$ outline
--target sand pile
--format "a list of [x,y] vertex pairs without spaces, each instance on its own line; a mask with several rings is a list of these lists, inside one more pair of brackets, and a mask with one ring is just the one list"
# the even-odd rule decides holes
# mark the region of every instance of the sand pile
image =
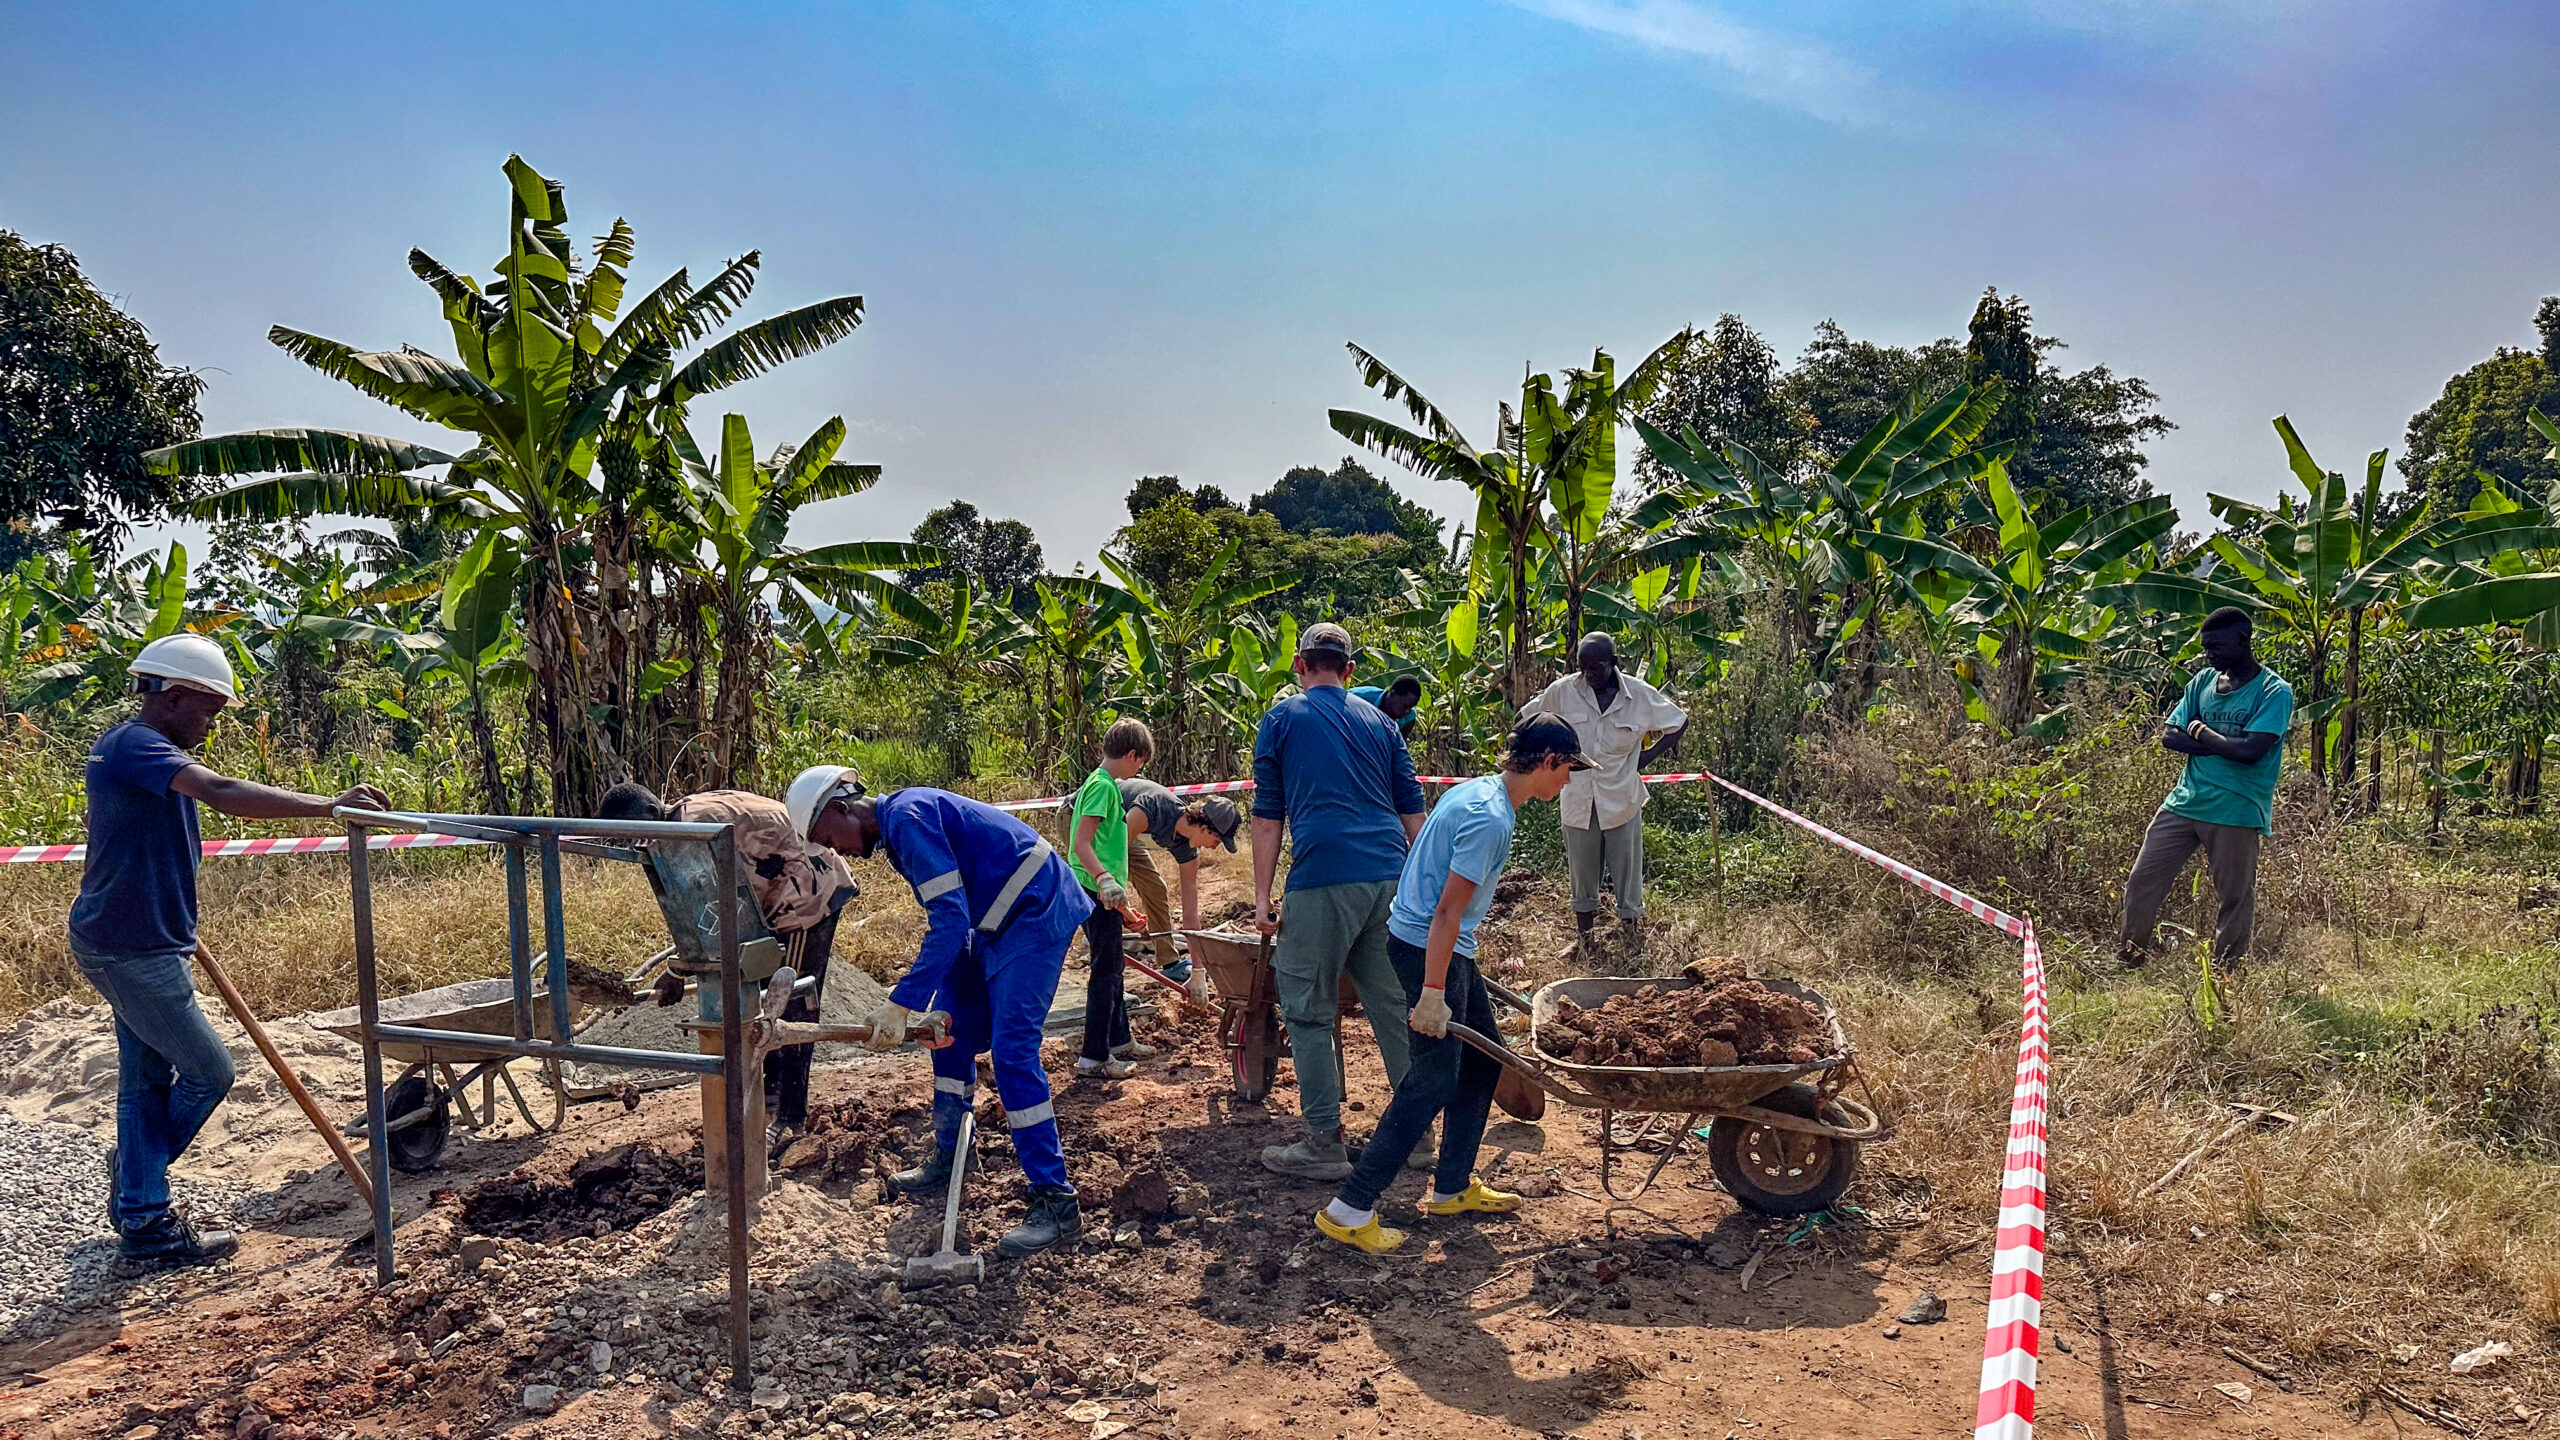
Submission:
[[[109,1141],[114,1133],[118,1066],[112,1014],[104,1002],[85,1005],[65,996],[30,1011],[0,1042],[0,1110],[24,1122],[67,1125]],[[233,1058],[236,1085],[177,1169],[204,1178],[258,1179],[269,1158],[288,1150],[294,1163],[307,1165],[327,1152],[273,1072],[218,1000],[204,999],[207,1017]],[[361,1050],[354,1042],[314,1028],[300,1016],[266,1021],[269,1035],[327,1113],[338,1119],[352,1118],[363,1109]]]
[[1696,984],[1653,984],[1589,1010],[1561,998],[1539,1033],[1540,1047],[1548,1054],[1578,1065],[1684,1067],[1809,1063],[1824,1056],[1830,1036],[1821,1012],[1809,1002],[1777,992],[1746,976],[1739,959],[1722,958],[1694,963],[1683,973]]

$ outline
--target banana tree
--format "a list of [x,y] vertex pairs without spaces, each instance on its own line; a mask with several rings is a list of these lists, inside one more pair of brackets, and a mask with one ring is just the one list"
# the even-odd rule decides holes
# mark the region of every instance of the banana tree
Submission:
[[82,560],[63,571],[64,589],[38,582],[31,586],[50,615],[50,630],[64,657],[23,672],[29,686],[19,703],[38,706],[81,700],[110,700],[128,689],[128,664],[146,644],[186,629],[223,643],[239,679],[255,675],[261,667],[243,643],[238,610],[195,610],[189,603],[189,562],[184,544],[172,542],[163,560],[145,552],[103,572]]
[[1690,347],[1694,334],[1685,329],[1656,349],[1620,384],[1616,382],[1613,358],[1596,350],[1591,368],[1567,370],[1561,395],[1545,374],[1532,375],[1524,382],[1518,444],[1521,470],[1544,493],[1549,513],[1543,537],[1554,553],[1554,580],[1564,599],[1564,643],[1573,645],[1583,633],[1586,598],[1621,564],[1629,534],[1609,528],[1617,476],[1617,423],[1649,402],[1669,364]]
[[1354,343],[1349,347],[1362,382],[1390,401],[1401,400],[1419,431],[1356,411],[1328,410],[1329,425],[1338,433],[1428,479],[1465,485],[1477,497],[1470,581],[1479,593],[1504,592],[1511,644],[1502,675],[1505,696],[1515,708],[1526,703],[1540,686],[1527,652],[1532,639],[1531,550],[1543,533],[1543,493],[1534,479],[1525,477],[1520,458],[1511,452],[1523,437],[1510,405],[1498,406],[1494,451],[1479,451],[1435,404],[1363,348]]
[[1133,667],[1162,699],[1157,734],[1159,767],[1164,774],[1193,774],[1201,757],[1194,753],[1192,714],[1194,668],[1203,662],[1214,663],[1238,612],[1257,601],[1294,586],[1297,577],[1277,577],[1220,584],[1244,544],[1241,536],[1230,540],[1197,580],[1187,587],[1157,587],[1140,576],[1124,558],[1105,550],[1100,562],[1117,578],[1130,603],[1123,633]]
[[2041,526],[2006,475],[2006,462],[1994,462],[1984,476],[1984,518],[1997,525],[1984,559],[1929,538],[1879,534],[1869,543],[1896,568],[1929,572],[1917,586],[1928,608],[1943,615],[1951,630],[1970,635],[1973,649],[1987,671],[1966,657],[1956,666],[1972,714],[2010,735],[2029,731],[2052,665],[2085,661],[2115,624],[2116,607],[2088,600],[2092,587],[2122,561],[2168,533],[2178,521],[2172,499],[2155,497],[2098,513],[2080,506]]
[[[1235,616],[1218,644],[1221,669],[1202,675],[1199,696],[1224,728],[1225,742],[1220,748],[1221,757],[1250,748],[1262,715],[1297,686],[1292,664],[1297,648],[1299,628],[1296,618],[1284,610],[1269,618],[1254,613]],[[1231,778],[1222,762],[1218,778]]]
[[1486,663],[1480,652],[1481,637],[1500,623],[1491,599],[1469,583],[1465,573],[1434,572],[1423,576],[1407,572],[1402,608],[1381,617],[1392,637],[1381,652],[1380,679],[1410,674],[1422,684],[1423,696],[1416,724],[1425,745],[1425,767],[1438,774],[1464,773],[1476,763],[1474,737],[1503,732],[1505,697],[1500,688],[1501,671]]
[[1076,779],[1092,761],[1095,751],[1092,716],[1106,698],[1104,687],[1123,625],[1136,604],[1127,591],[1096,577],[1078,574],[1046,577],[1032,584],[1036,604],[1026,618],[1030,652],[1041,658],[1042,712],[1054,725],[1040,758],[1043,784],[1058,780],[1063,769]]
[[562,187],[512,155],[505,166],[511,205],[505,253],[486,286],[413,249],[409,268],[438,293],[459,360],[408,347],[374,352],[279,325],[268,338],[297,359],[414,418],[473,437],[461,454],[349,430],[281,429],[218,436],[150,452],[144,460],[158,474],[248,480],[196,503],[201,517],[266,519],[323,514],[419,519],[507,533],[526,557],[526,645],[539,737],[549,756],[558,811],[583,814],[620,769],[613,697],[601,680],[594,639],[629,623],[627,597],[590,586],[591,524],[602,497],[595,475],[600,448],[635,446],[680,425],[687,402],[834,343],[859,325],[862,299],[838,296],[738,329],[679,363],[676,354],[720,329],[751,290],[760,258],[752,252],[697,288],[680,269],[624,312],[627,268],[634,254],[633,231],[618,219],[583,263],[571,252]]
[[449,568],[434,609],[418,616],[415,630],[347,616],[307,614],[296,617],[293,626],[332,641],[383,647],[398,657],[403,674],[412,687],[440,672],[460,683],[483,795],[490,814],[514,813],[515,796],[510,795],[498,746],[490,691],[522,666],[516,657],[521,641],[510,622],[523,560],[509,536],[484,530]]
[[840,606],[858,601],[888,609],[914,625],[933,624],[931,609],[881,572],[940,564],[940,551],[908,542],[852,542],[799,550],[785,543],[793,515],[806,505],[863,492],[879,480],[879,466],[835,463],[847,429],[839,417],[826,421],[800,445],[759,462],[745,416],[725,415],[717,461],[708,461],[688,442],[679,447],[684,459],[684,487],[654,498],[659,522],[679,538],[668,549],[693,576],[717,617],[718,647],[715,705],[709,733],[714,783],[727,788],[754,784],[758,761],[757,698],[764,688],[772,627],[767,606],[778,607],[804,635],[823,627],[814,605],[820,596]]
[[1807,659],[1817,691],[1835,693],[1848,708],[1862,707],[1875,682],[1877,624],[1883,608],[1898,598],[1917,598],[1913,582],[1939,564],[1948,547],[1915,545],[1952,496],[2011,457],[2012,444],[1976,445],[1998,410],[2003,391],[1996,381],[1957,388],[1927,404],[1916,387],[1829,468],[1801,487],[1737,442],[1710,444],[1687,428],[1676,438],[1640,418],[1634,422],[1651,453],[1677,478],[1636,508],[1631,523],[1648,538],[1633,554],[1636,565],[1681,564],[1704,554],[1715,561],[1729,589],[1759,595],[1777,606],[1789,664],[1800,651]]
[[933,621],[899,633],[877,634],[866,649],[872,662],[884,668],[917,667],[932,675],[936,681],[929,703],[938,709],[932,719],[945,749],[945,772],[958,780],[972,777],[972,710],[966,697],[988,679],[1019,679],[1018,658],[1031,639],[1023,622],[1000,601],[982,597],[963,575],[941,587],[947,599],[938,607],[924,599]]
[[414,571],[369,582],[331,537],[289,555],[263,549],[254,553],[265,574],[242,622],[248,648],[256,654],[268,678],[266,693],[284,732],[296,735],[316,754],[328,754],[337,747],[348,694],[342,687],[343,646],[293,622],[306,616],[341,616],[397,625],[396,610],[440,592],[440,579]]

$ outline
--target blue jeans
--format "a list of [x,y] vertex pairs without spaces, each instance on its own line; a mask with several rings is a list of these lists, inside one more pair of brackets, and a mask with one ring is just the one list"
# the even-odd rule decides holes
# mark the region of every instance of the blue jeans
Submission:
[[[1434,1187],[1443,1196],[1462,1192],[1471,1179],[1502,1065],[1451,1035],[1435,1038],[1409,1031],[1410,1062],[1358,1163],[1338,1194],[1343,1203],[1356,1209],[1372,1209],[1424,1136],[1433,1118],[1445,1114]],[[1490,1037],[1496,1033],[1490,998],[1470,957],[1452,954],[1443,994],[1451,1009],[1451,1022]],[[1419,997],[1424,985],[1425,951],[1391,935],[1387,944],[1388,956],[1406,993]]]
[[169,1209],[168,1166],[185,1150],[235,1082],[233,1060],[199,1007],[193,982],[191,950],[95,955],[73,950],[84,976],[106,998],[114,1013],[119,1053],[119,1078],[114,1217],[119,1233],[132,1233],[158,1223]]

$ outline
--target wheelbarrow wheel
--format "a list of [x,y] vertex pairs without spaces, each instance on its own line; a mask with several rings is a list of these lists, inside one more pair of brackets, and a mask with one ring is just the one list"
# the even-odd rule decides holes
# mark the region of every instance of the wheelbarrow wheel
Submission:
[[410,1174],[431,1170],[439,1161],[447,1143],[450,1127],[449,1098],[422,1069],[399,1080],[384,1097],[385,1116],[393,1121],[424,1108],[431,1111],[426,1119],[387,1134],[388,1158],[391,1167]]
[[1237,1098],[1246,1104],[1261,1104],[1275,1084],[1282,1043],[1276,1008],[1264,1005],[1238,1017],[1236,1039],[1230,1054]]
[[[1858,1168],[1861,1147],[1857,1143],[1768,1127],[1727,1115],[1714,1120],[1708,1135],[1709,1162],[1719,1182],[1739,1203],[1766,1214],[1795,1217],[1827,1209],[1847,1190]],[[1812,1085],[1794,1083],[1756,1102],[1766,1108],[1806,1119],[1819,1119],[1820,1095]]]

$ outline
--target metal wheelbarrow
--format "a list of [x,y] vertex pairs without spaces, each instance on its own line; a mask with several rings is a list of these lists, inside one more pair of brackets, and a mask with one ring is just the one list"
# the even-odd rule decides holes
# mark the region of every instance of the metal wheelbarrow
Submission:
[[1185,930],[1193,963],[1206,973],[1219,1020],[1219,1042],[1228,1055],[1238,1100],[1254,1104],[1264,1100],[1275,1082],[1280,1058],[1290,1051],[1279,1017],[1275,974],[1271,962],[1273,937],[1217,930]]
[[[1595,1010],[1611,997],[1653,986],[1668,990],[1695,986],[1694,978],[1586,978],[1553,981],[1527,1000],[1488,979],[1491,997],[1530,1016],[1529,1043],[1518,1051],[1462,1025],[1451,1024],[1449,1032],[1564,1104],[1601,1111],[1601,1185],[1610,1198],[1624,1202],[1642,1197],[1704,1120],[1707,1155],[1717,1180],[1739,1203],[1764,1213],[1789,1217],[1828,1209],[1853,1180],[1863,1145],[1886,1138],[1890,1131],[1872,1107],[1844,1093],[1852,1086],[1867,1093],[1835,1008],[1811,989],[1781,979],[1762,980],[1769,989],[1807,1001],[1821,1011],[1830,1031],[1829,1054],[1802,1064],[1707,1067],[1635,1067],[1574,1064],[1546,1054],[1537,1043],[1561,999]],[[1621,1113],[1685,1116],[1671,1131],[1663,1154],[1631,1192],[1619,1194],[1612,1169],[1617,1153],[1644,1147],[1656,1126],[1622,1138],[1615,1123]]]
[[[415,1174],[436,1166],[449,1139],[452,1114],[458,1110],[466,1127],[480,1129],[498,1121],[497,1090],[502,1085],[520,1117],[539,1135],[558,1130],[564,1117],[568,1098],[557,1059],[543,1060],[541,1075],[552,1096],[549,1120],[540,1119],[517,1085],[506,1055],[463,1048],[384,1040],[381,1054],[406,1066],[385,1094],[388,1158],[392,1167]],[[516,1022],[512,980],[502,977],[454,984],[380,1002],[380,1020],[385,1023],[513,1038]],[[313,1016],[312,1025],[353,1041],[362,1035],[358,1009],[350,1007]],[[534,1037],[557,1040],[547,988],[537,980],[531,1025]],[[476,1081],[482,1089],[477,1109],[466,1091]],[[361,1136],[365,1120],[360,1115],[346,1130]]]
[[[1228,1054],[1238,1099],[1250,1104],[1263,1102],[1275,1082],[1279,1060],[1293,1053],[1280,1017],[1276,978],[1272,960],[1277,939],[1256,933],[1221,930],[1184,930],[1193,963],[1208,977],[1211,999],[1220,1017],[1219,1040]],[[1348,1016],[1360,1013],[1358,990],[1347,973],[1337,985],[1337,1015]],[[1336,1041],[1336,1065],[1344,1063],[1343,1046]]]

